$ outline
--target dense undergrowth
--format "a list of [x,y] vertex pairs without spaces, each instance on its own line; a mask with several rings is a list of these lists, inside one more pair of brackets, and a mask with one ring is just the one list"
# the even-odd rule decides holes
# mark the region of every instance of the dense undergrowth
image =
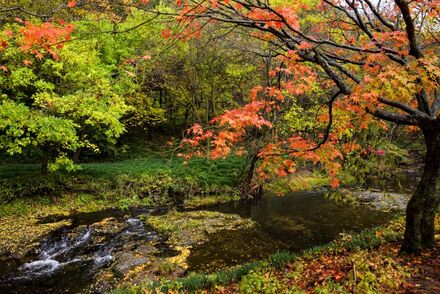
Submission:
[[211,203],[212,199],[207,196],[223,194],[233,195],[235,191],[234,186],[242,167],[242,158],[230,158],[226,160],[212,161],[201,159],[195,159],[185,166],[180,159],[167,160],[162,158],[142,158],[110,163],[104,163],[82,164],[82,170],[74,172],[61,172],[42,175],[38,173],[38,165],[3,165],[0,170],[0,216],[15,214],[25,214],[37,207],[52,205],[74,209],[86,210],[110,207],[126,208],[141,205],[145,206],[162,205],[172,203],[181,203],[187,200],[191,203],[194,196],[207,197],[206,203]]
[[[297,293],[395,293],[410,289],[417,289],[421,290],[434,289],[438,283],[438,268],[435,264],[440,260],[436,253],[440,247],[427,250],[417,256],[401,254],[399,250],[404,226],[404,217],[399,217],[388,225],[364,231],[357,234],[342,234],[341,238],[327,245],[309,249],[297,254],[285,252],[279,252],[273,255],[266,260],[247,264],[209,274],[201,273],[194,273],[176,280],[165,280],[145,283],[140,285],[115,290],[112,294],[157,293]],[[440,223],[440,217],[436,217],[437,227]],[[440,231],[435,237],[440,241]]]

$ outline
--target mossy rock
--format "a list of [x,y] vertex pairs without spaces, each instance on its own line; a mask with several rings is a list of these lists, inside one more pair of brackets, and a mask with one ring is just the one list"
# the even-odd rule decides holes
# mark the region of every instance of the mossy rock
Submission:
[[235,230],[253,227],[255,224],[251,219],[242,219],[239,215],[233,214],[228,214],[212,211],[206,211],[202,210],[200,211],[181,212],[173,211],[165,215],[155,216],[145,216],[144,219],[147,224],[151,226],[160,233],[164,233],[169,236],[168,243],[174,246],[191,246],[204,243],[209,240],[209,235],[224,230]]

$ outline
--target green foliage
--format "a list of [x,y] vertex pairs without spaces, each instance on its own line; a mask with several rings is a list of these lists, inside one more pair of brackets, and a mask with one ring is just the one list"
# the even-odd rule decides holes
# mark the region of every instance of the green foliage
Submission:
[[350,293],[344,287],[344,286],[336,282],[331,279],[325,279],[327,280],[323,283],[324,284],[319,286],[314,289],[314,292],[318,294],[325,294],[344,293]]
[[50,176],[43,176],[39,175],[37,176],[25,176],[18,178],[20,179],[15,178],[14,180],[0,180],[0,206],[10,203],[18,199],[23,199],[41,196],[48,197],[55,195],[58,195],[60,186],[64,178],[61,176],[52,175]]
[[372,249],[377,247],[382,244],[389,242],[395,242],[401,240],[401,233],[403,229],[401,219],[397,219],[387,226],[383,228],[376,228],[369,230],[365,230],[361,232],[354,235],[348,234],[343,234],[341,239],[334,242],[337,246],[342,246],[351,250],[360,249]]
[[63,146],[68,149],[75,149],[79,147],[79,143],[76,134],[75,125],[72,121],[53,116],[47,116],[43,115],[38,111],[33,111],[28,107],[22,103],[18,103],[8,99],[0,101],[0,148],[4,150],[11,155],[22,152],[24,147],[29,145],[40,146],[47,144],[55,144]]
[[295,258],[296,255],[289,252],[283,251],[282,251],[274,254],[269,257],[268,261],[270,265],[271,266],[277,269],[280,269]]
[[358,135],[362,137],[362,139],[364,151],[355,151],[346,155],[344,162],[343,169],[340,176],[343,182],[347,184],[363,184],[368,176],[377,176],[384,178],[395,176],[394,171],[396,167],[408,162],[408,151],[405,149],[398,146],[398,142],[383,140],[386,135],[383,130],[375,128],[371,128]]
[[146,92],[145,87],[142,83],[145,78],[142,73],[137,70],[141,67],[151,66],[148,61],[154,52],[162,50],[165,45],[160,33],[164,25],[160,22],[152,22],[144,25],[135,30],[130,29],[144,21],[146,15],[140,12],[135,11],[123,22],[119,26],[119,31],[129,30],[129,32],[122,34],[110,34],[106,33],[90,36],[87,34],[91,31],[109,32],[114,30],[114,25],[111,21],[91,22],[86,20],[82,21],[77,24],[77,30],[79,35],[84,35],[90,47],[96,48],[98,54],[102,63],[107,65],[107,67],[117,71],[118,76],[117,83],[112,85],[112,88],[124,96],[125,103],[130,106],[124,117],[124,121],[127,127],[140,127],[146,130],[165,123],[165,110],[160,107]]
[[248,263],[234,268],[229,270],[223,271],[218,271],[215,275],[218,282],[219,283],[223,285],[227,285],[229,283],[240,280],[242,276],[243,276],[261,264],[259,262],[255,262],[253,263]]
[[[212,36],[225,34],[226,30],[217,28],[207,35],[202,35],[200,39],[189,40],[181,42],[163,38],[161,32],[169,26],[167,16],[158,16],[157,21],[145,22],[148,15],[140,11],[133,10],[127,18],[116,26],[110,21],[93,22],[86,19],[75,23],[77,34],[85,39],[82,43],[88,44],[89,48],[96,48],[103,63],[118,70],[118,85],[114,85],[118,91],[124,93],[125,102],[132,107],[126,114],[124,118],[127,127],[133,129],[139,128],[148,133],[157,127],[166,125],[169,132],[175,133],[195,122],[205,123],[226,109],[238,106],[236,100],[245,100],[248,90],[258,81],[258,61],[250,54],[234,48],[237,40],[232,42],[222,39],[212,38]],[[157,4],[158,9],[173,13],[172,9],[162,4]],[[242,47],[249,45],[246,40],[240,38],[238,42],[243,43]],[[108,33],[89,35],[90,31]],[[107,34],[117,30],[125,33]],[[257,46],[254,41],[251,46]]]
[[165,110],[154,105],[152,99],[147,96],[142,94],[135,95],[126,98],[127,103],[132,107],[126,118],[125,122],[131,127],[139,127],[147,131],[152,128],[162,125],[166,122]]
[[[65,46],[57,52],[60,59],[43,56],[36,56],[23,52],[18,43],[12,43],[0,54],[0,62],[6,66],[8,70],[0,72],[0,148],[9,154],[21,153],[25,147],[38,147],[57,156],[61,156],[53,167],[65,166],[72,170],[71,164],[66,156],[66,152],[72,152],[80,148],[87,148],[97,153],[102,145],[115,143],[116,139],[126,130],[120,120],[129,109],[123,98],[124,93],[118,90],[124,81],[114,79],[116,66],[108,66],[101,61],[97,51],[86,42],[76,42]],[[19,35],[21,31],[17,25],[10,25],[6,28]]]
[[329,185],[329,180],[327,176],[322,173],[315,171],[311,173],[305,172],[298,172],[288,176],[280,178],[276,178],[272,180],[272,181],[265,185],[266,190],[278,194],[284,194],[288,192],[303,191],[307,190],[307,191],[319,189]]
[[392,258],[383,256],[374,256],[368,255],[363,251],[353,253],[353,254],[348,257],[351,261],[353,265],[353,271],[350,273],[349,282],[353,283],[353,287],[361,293],[365,293],[369,294],[378,293],[382,287],[386,287],[390,289],[394,289],[398,288],[404,277],[408,276],[407,270]]
[[287,290],[285,286],[273,273],[269,272],[268,273],[261,271],[251,271],[249,274],[245,275],[240,283],[239,288],[241,293],[249,294],[258,293],[272,294],[281,293],[295,293],[290,291],[285,291]]
[[72,171],[76,171],[81,170],[81,167],[73,164],[72,160],[65,155],[63,155],[65,154],[61,155],[56,158],[54,163],[49,164],[49,170],[53,172],[54,171],[56,171],[60,169],[65,170],[70,172]]
[[307,130],[311,130],[315,128],[319,125],[314,118],[315,118],[317,113],[320,106],[319,104],[315,105],[312,107],[304,107],[298,103],[294,103],[288,110],[284,116],[284,121],[282,125],[286,132],[293,132],[291,131],[302,132]]

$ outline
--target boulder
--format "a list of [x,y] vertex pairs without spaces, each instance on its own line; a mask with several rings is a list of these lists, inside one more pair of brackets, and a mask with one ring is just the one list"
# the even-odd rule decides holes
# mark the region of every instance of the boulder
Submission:
[[378,192],[372,191],[355,191],[351,192],[352,196],[359,201],[370,204],[373,207],[377,209],[387,209],[404,210],[411,196],[407,194],[399,193]]
[[135,253],[125,252],[123,253],[122,253],[116,257],[116,261],[112,268],[116,276],[121,277],[121,278],[126,276],[131,270],[137,266],[148,263],[150,260],[148,257],[144,256],[140,256]]

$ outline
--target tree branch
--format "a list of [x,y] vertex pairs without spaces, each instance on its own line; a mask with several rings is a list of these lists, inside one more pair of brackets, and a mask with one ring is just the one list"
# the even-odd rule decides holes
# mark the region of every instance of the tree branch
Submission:
[[413,108],[404,103],[388,99],[382,97],[378,97],[378,101],[389,106],[391,106],[399,109],[402,110],[416,118],[420,120],[430,120],[431,118],[430,116],[423,112],[419,110]]
[[394,1],[399,8],[402,14],[402,16],[406,26],[406,31],[408,38],[409,46],[410,50],[409,51],[410,55],[415,56],[413,57],[419,58],[423,57],[423,54],[418,43],[415,26],[412,18],[408,4],[409,3],[405,0],[394,0]]
[[373,110],[367,109],[367,112],[373,115],[378,118],[391,122],[396,123],[402,125],[417,125],[418,121],[413,118],[412,116],[408,115],[403,115],[392,113],[389,112],[384,110],[377,107],[376,106]]

